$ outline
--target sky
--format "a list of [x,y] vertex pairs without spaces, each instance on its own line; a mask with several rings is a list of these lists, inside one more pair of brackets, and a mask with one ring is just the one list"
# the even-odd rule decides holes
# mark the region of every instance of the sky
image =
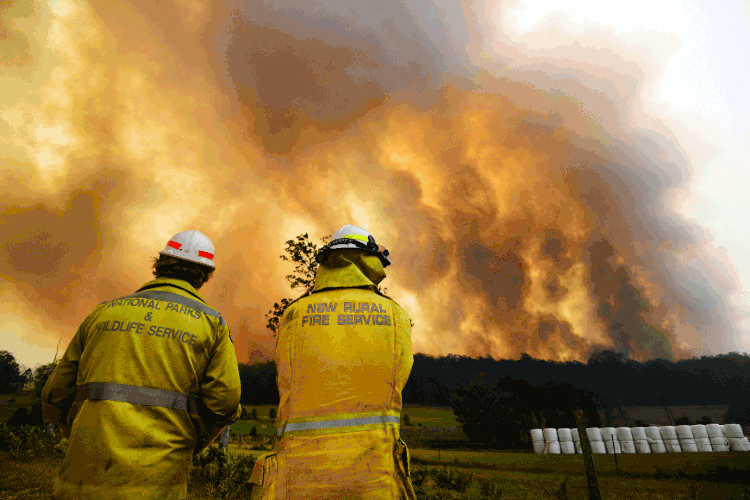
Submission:
[[200,294],[228,320],[241,363],[255,354],[272,358],[274,341],[264,319],[275,301],[300,295],[283,279],[293,268],[279,259],[286,241],[306,232],[315,243],[348,222],[367,228],[391,253],[393,264],[383,285],[414,321],[412,339],[415,352],[518,359],[523,352],[545,359],[585,361],[592,352],[610,348],[639,361],[750,351],[750,275],[746,146],[750,141],[749,117],[750,4],[746,2],[633,2],[621,7],[594,2],[405,0],[400,2],[180,0],[170,2],[57,0],[17,0],[0,6],[0,273],[0,346],[27,367],[50,362],[97,304],[130,293],[152,278],[151,261],[173,233],[199,228],[215,243],[217,270]]

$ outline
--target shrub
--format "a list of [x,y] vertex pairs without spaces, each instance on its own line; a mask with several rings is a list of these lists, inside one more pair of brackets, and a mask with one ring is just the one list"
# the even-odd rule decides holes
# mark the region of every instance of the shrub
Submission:
[[63,456],[67,453],[69,442],[66,438],[63,437],[54,447],[54,450],[55,454]]
[[249,498],[248,491],[245,484],[252,472],[255,462],[255,457],[248,455],[241,455],[233,456],[218,445],[213,444],[200,454],[194,457],[190,475],[190,482],[194,484],[201,484],[217,494],[221,499]]
[[569,479],[569,474],[566,472],[564,475],[563,480],[561,484],[557,489],[551,488],[547,488],[547,492],[555,498],[561,500],[567,500],[568,496],[567,495],[567,483]]
[[251,438],[256,438],[258,434],[257,431],[257,427],[255,426],[254,425],[251,429],[249,434]]
[[41,401],[39,401],[30,407],[18,408],[7,421],[7,425],[14,427],[18,427],[26,425],[39,426],[44,426],[42,415],[42,406]]
[[14,356],[9,351],[0,351],[0,393],[5,394],[13,392],[19,387],[19,383],[21,380],[21,376],[18,363],[16,361]]
[[712,418],[709,416],[707,415],[702,417],[699,423],[705,425],[707,425],[713,423]]
[[411,479],[412,485],[416,488],[421,488],[430,476],[429,470],[425,469],[420,469],[416,470],[411,470]]
[[483,500],[497,500],[501,499],[502,495],[502,489],[499,483],[486,480],[481,483],[480,488],[480,493]]
[[467,490],[473,479],[473,473],[467,473],[449,468],[445,467],[441,469],[432,469],[431,474],[432,479],[438,487],[463,493]]
[[687,416],[683,416],[676,419],[675,420],[675,425],[691,425],[692,423]]
[[277,409],[275,408],[271,408],[269,411],[269,419],[271,420],[275,420],[277,417]]
[[257,411],[254,407],[249,414],[249,419],[255,421],[257,421],[258,418]]
[[60,439],[60,435],[48,435],[42,427],[27,425],[19,426],[15,427],[0,423],[0,450],[9,452],[12,458],[17,459],[31,459],[40,456],[52,454],[54,447]]
[[403,420],[404,425],[407,426],[411,426],[412,424],[409,416],[408,413],[404,413]]

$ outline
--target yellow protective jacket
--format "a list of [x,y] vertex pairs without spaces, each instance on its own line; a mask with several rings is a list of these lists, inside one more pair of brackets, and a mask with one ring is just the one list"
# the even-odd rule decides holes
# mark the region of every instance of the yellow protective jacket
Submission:
[[193,453],[201,450],[227,425],[237,420],[241,412],[238,366],[228,327],[219,313],[209,307],[193,287],[182,280],[159,278],[149,282],[132,295],[100,304],[83,322],[45,385],[42,396],[44,422],[60,425],[69,437],[68,449],[53,486],[53,499],[182,499],[186,497],[188,473]]
[[408,451],[398,432],[402,405],[401,392],[409,376],[413,362],[409,318],[403,309],[391,299],[376,292],[376,285],[386,276],[378,257],[356,250],[343,250],[333,253],[325,265],[319,265],[313,292],[291,303],[280,320],[275,357],[280,398],[277,426],[277,441],[272,452],[259,458],[249,481],[253,500],[416,499],[410,479]]

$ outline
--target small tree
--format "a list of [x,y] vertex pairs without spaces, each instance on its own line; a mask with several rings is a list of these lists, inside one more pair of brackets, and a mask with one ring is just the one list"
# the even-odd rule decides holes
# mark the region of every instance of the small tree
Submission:
[[[316,258],[321,249],[314,243],[310,241],[308,234],[296,236],[296,240],[287,240],[285,250],[286,254],[279,257],[286,262],[291,262],[295,264],[295,271],[285,277],[293,290],[301,290],[305,293],[309,292],[314,286],[318,265]],[[264,316],[267,320],[267,328],[272,332],[274,337],[277,336],[280,320],[285,310],[295,299],[283,298],[278,302],[273,304],[273,308]],[[330,241],[330,236],[326,236],[321,239],[324,246]],[[378,286],[378,291],[383,294],[387,293],[387,289]],[[415,324],[410,321],[412,328]]]
[[249,434],[251,438],[255,439],[257,436],[258,435],[256,426],[253,426],[251,429]]
[[34,382],[34,391],[36,395],[40,396],[45,385],[49,377],[55,369],[57,362],[54,362],[49,364],[38,366],[34,372],[33,378]]
[[249,420],[257,421],[258,418],[257,411],[254,407],[250,412],[249,416]]
[[412,426],[412,421],[411,423],[410,417],[408,413],[404,413],[403,418],[403,422],[405,426]]
[[30,388],[33,384],[33,371],[29,368],[25,368],[21,376],[21,388],[25,389]]
[[[287,240],[285,250],[286,254],[279,257],[286,262],[295,262],[295,269],[293,273],[285,276],[293,290],[302,290],[306,292],[313,288],[318,264],[316,260],[316,256],[319,250],[317,245],[310,241],[308,234],[296,236],[296,240]],[[278,303],[274,303],[273,308],[266,316],[268,321],[267,328],[273,332],[274,338],[277,333],[280,320],[285,310],[294,299],[284,298]],[[322,239],[324,246],[331,237],[327,236]]]
[[277,417],[277,409],[275,408],[271,408],[269,411],[269,419],[271,420],[275,420]]
[[675,420],[675,425],[691,425],[692,423],[689,418],[685,415],[676,419]]
[[0,394],[6,394],[16,391],[21,380],[21,375],[18,364],[14,356],[9,351],[0,351]]

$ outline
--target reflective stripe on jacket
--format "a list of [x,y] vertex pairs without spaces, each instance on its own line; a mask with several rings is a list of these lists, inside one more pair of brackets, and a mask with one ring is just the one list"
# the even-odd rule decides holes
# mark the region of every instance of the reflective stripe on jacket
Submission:
[[375,292],[375,284],[370,277],[385,276],[379,259],[356,250],[343,250],[330,255],[333,262],[319,267],[314,292],[295,301],[287,308],[280,322],[275,356],[280,402],[278,413],[278,440],[272,453],[259,457],[250,480],[253,499],[276,500],[309,499],[415,499],[409,476],[408,450],[398,434],[402,403],[401,392],[408,378],[413,363],[409,319],[404,310],[392,300]]
[[53,499],[185,499],[189,466],[194,452],[205,446],[209,437],[239,417],[240,384],[236,356],[226,323],[219,313],[207,306],[195,289],[184,281],[160,278],[146,284],[134,294],[100,304],[82,323],[45,386],[42,394],[44,422],[70,427],[68,450],[53,485]]

